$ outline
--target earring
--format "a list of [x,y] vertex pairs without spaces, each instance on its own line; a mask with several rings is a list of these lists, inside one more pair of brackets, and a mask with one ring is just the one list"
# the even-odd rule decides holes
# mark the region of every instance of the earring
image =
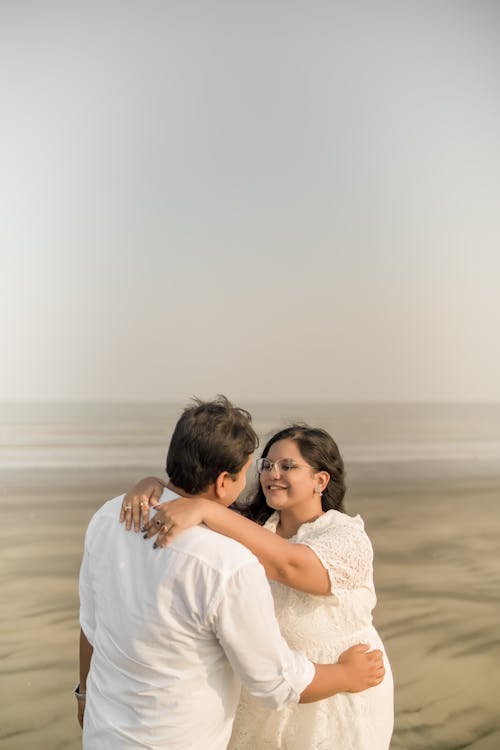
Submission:
[[323,493],[320,487],[316,487],[315,490],[316,493],[320,496],[322,496]]

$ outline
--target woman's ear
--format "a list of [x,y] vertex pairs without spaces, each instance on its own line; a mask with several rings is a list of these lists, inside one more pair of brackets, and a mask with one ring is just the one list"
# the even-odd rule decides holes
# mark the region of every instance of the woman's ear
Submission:
[[330,480],[330,474],[325,471],[320,471],[315,475],[316,483],[316,492],[320,493],[324,492]]

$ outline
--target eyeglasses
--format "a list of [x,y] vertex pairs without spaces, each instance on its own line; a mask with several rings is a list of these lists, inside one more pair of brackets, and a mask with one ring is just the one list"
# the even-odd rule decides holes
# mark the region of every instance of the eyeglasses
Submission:
[[280,474],[285,473],[297,468],[307,468],[312,469],[313,467],[296,463],[295,460],[283,458],[273,462],[266,458],[259,458],[256,463],[259,474],[265,472],[270,472],[276,469]]

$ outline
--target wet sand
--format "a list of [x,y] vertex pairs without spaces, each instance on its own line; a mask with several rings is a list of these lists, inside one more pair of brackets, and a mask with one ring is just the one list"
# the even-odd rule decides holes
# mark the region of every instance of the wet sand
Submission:
[[[460,474],[437,467],[423,478],[400,467],[381,467],[352,470],[347,504],[350,514],[361,513],[375,548],[375,577],[379,601],[374,620],[385,641],[396,679],[396,727],[391,750],[497,750],[500,746],[500,721],[497,696],[500,692],[500,567],[497,560],[500,547],[500,475],[493,472]],[[73,471],[16,474],[5,472],[0,475],[0,574],[3,595],[0,654],[0,750],[77,750],[81,742],[72,690],[77,679],[78,605],[77,580],[85,528],[94,510],[107,498],[117,495],[137,477],[137,471]]]

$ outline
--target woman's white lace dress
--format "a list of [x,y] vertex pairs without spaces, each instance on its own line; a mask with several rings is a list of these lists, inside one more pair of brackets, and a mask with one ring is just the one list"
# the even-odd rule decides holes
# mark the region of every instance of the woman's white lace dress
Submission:
[[[373,581],[373,555],[371,543],[365,532],[362,519],[358,516],[354,518],[331,509],[313,522],[302,525],[291,541],[309,546],[329,572],[332,596],[320,596],[304,593],[271,581],[277,618],[283,635],[292,649],[303,652],[313,661],[319,663],[333,663],[344,650],[357,643],[369,643],[372,647],[384,650],[380,637],[373,626],[371,613],[376,603]],[[384,653],[386,673],[383,682],[378,686],[357,694],[342,693],[325,700],[308,704],[293,704],[279,712],[268,710],[243,690],[228,750],[388,750],[393,727],[393,682],[389,663]],[[265,525],[275,532],[280,515],[275,511]]]

